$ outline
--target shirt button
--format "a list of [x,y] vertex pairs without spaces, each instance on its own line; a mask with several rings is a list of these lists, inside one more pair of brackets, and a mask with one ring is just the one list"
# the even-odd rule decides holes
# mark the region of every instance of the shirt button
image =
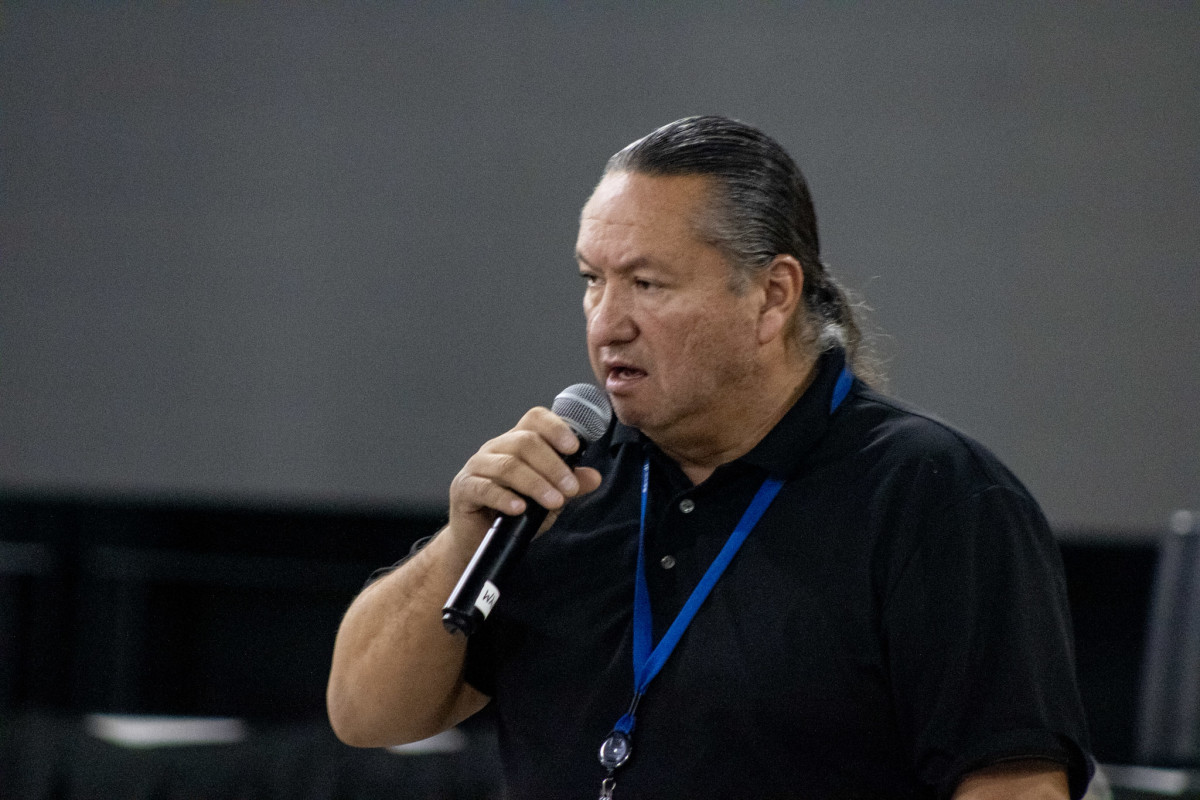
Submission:
[[674,557],[670,555],[666,555],[660,560],[660,564],[662,568],[667,570],[672,569],[676,565],[676,561]]
[[691,513],[695,507],[695,503],[690,499],[685,499],[680,502],[679,507],[680,511],[685,514]]

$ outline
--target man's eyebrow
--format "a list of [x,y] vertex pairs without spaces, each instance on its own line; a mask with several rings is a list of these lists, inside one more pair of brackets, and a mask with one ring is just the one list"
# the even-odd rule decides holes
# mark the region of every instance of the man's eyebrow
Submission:
[[[615,272],[621,273],[645,267],[650,266],[651,262],[644,257],[639,257],[627,263],[620,264],[613,268]],[[597,268],[581,253],[576,251],[575,255],[577,262],[581,265],[593,269]]]

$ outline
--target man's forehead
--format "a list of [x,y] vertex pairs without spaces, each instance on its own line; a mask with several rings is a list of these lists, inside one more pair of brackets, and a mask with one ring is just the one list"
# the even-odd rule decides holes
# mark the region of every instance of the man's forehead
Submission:
[[699,218],[708,208],[711,179],[701,175],[653,176],[635,172],[617,172],[606,174],[582,209],[580,219],[580,235],[581,241],[590,232],[627,226],[666,233],[694,234],[699,226]]
[[590,208],[606,206],[619,199],[657,203],[665,199],[690,205],[707,201],[713,180],[707,176],[698,174],[670,175],[654,175],[633,171],[617,171],[604,174],[584,206],[584,214]]

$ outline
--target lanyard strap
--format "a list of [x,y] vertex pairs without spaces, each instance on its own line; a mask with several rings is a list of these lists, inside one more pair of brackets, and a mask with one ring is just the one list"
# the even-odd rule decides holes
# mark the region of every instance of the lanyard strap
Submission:
[[[783,484],[783,479],[770,477],[765,480],[721,550],[697,585],[657,646],[653,646],[652,615],[645,569],[645,535],[649,488],[649,456],[643,462],[638,553],[635,585],[633,639],[634,697],[628,712],[614,725],[614,730],[631,735],[635,724],[636,707],[651,681],[655,678],[677,645],[684,632],[743,543],[777,495]],[[830,407],[831,415],[848,395],[853,383],[853,376],[848,367],[844,367],[835,385]]]
[[632,733],[637,702],[668,659],[687,627],[742,544],[782,487],[784,481],[769,477],[762,485],[731,535],[693,591],[659,643],[651,651],[652,635],[652,619],[648,588],[645,576],[645,521],[648,492],[649,462],[648,456],[643,465],[641,520],[639,535],[638,564],[635,587],[633,644],[634,654],[634,702],[629,711],[616,724],[615,729],[627,734]]

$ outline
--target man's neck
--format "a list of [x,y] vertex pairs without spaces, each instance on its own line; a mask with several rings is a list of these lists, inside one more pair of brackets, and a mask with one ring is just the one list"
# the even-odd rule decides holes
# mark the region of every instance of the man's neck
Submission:
[[724,424],[697,433],[690,438],[680,438],[675,441],[655,441],[661,450],[676,462],[695,486],[702,483],[720,466],[747,454],[772,430],[810,386],[817,374],[817,356],[812,356],[786,370],[777,371],[766,381],[749,390],[732,395],[725,404]]

